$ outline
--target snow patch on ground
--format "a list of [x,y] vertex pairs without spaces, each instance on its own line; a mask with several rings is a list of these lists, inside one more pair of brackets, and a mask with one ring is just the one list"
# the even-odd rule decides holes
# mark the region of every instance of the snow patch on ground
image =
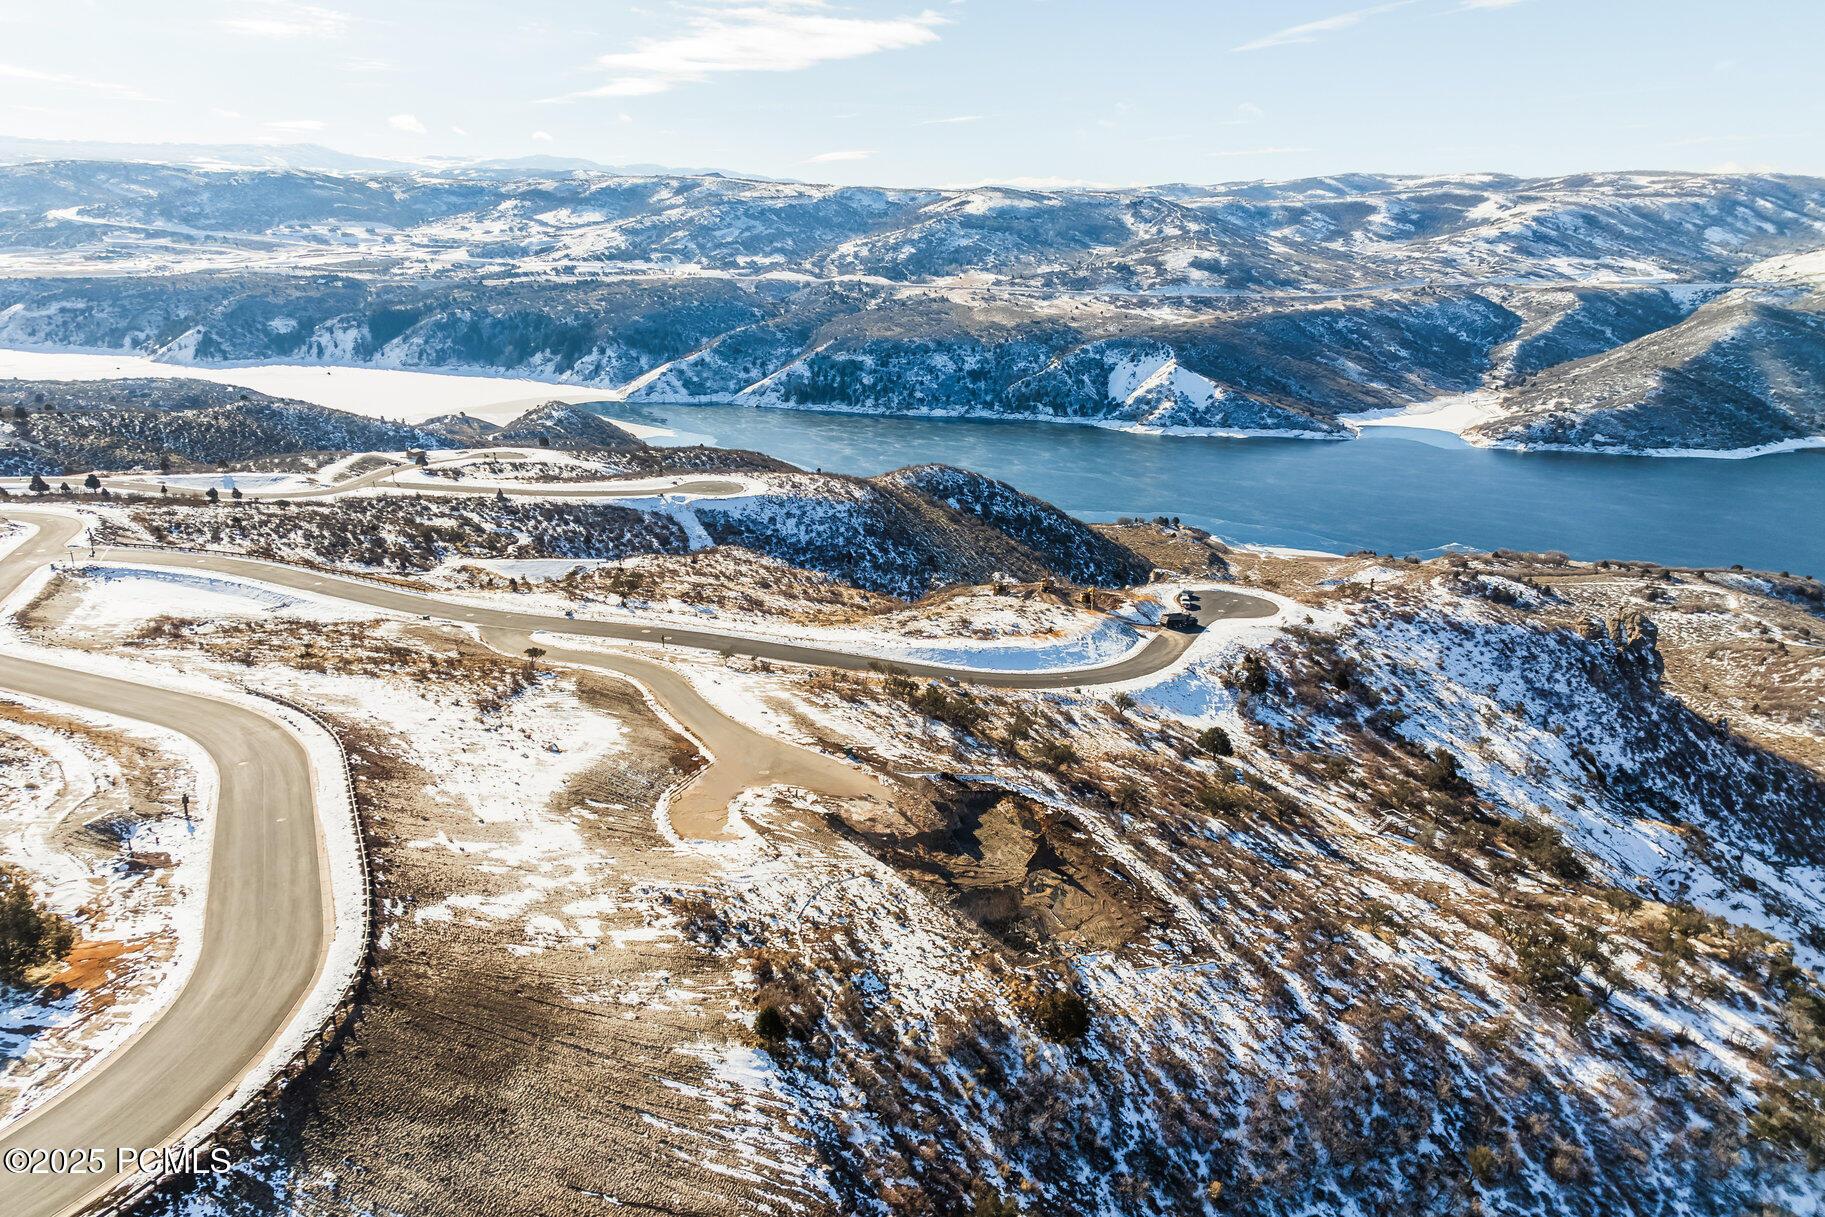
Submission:
[[1497,394],[1479,391],[1440,397],[1426,401],[1415,402],[1404,408],[1369,412],[1345,416],[1344,421],[1357,428],[1386,426],[1446,432],[1461,436],[1468,429],[1497,416],[1500,412]]
[[[0,349],[0,378],[79,380],[102,380],[153,377],[209,380],[379,418],[414,424],[444,414],[462,412],[487,421],[506,422],[535,405],[549,401],[584,402],[604,400],[603,390],[565,387],[536,380],[483,374],[433,373],[382,368],[269,364],[234,366],[170,362],[121,353]],[[663,428],[620,422],[616,423],[642,439],[671,433]]]
[[140,626],[157,617],[166,616],[210,622],[258,617],[317,620],[356,620],[388,615],[383,612],[256,582],[186,571],[136,567],[120,563],[86,562],[77,567],[79,600],[64,622],[67,628],[79,631],[115,631]]

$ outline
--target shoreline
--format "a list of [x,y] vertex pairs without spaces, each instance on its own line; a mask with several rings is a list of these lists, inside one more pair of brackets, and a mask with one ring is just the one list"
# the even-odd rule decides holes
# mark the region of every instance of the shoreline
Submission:
[[[0,346],[0,378],[89,381],[150,378],[206,380],[408,424],[455,412],[499,423],[546,401],[638,407],[722,406],[883,419],[1061,424],[1090,427],[1125,434],[1180,438],[1346,442],[1362,439],[1367,428],[1391,428],[1427,431],[1454,437],[1467,448],[1514,453],[1678,459],[1739,460],[1825,448],[1825,434],[1732,449],[1613,447],[1520,443],[1469,437],[1465,431],[1494,417],[1487,393],[1480,391],[1451,395],[1394,408],[1338,416],[1338,431],[1156,426],[1127,420],[1028,413],[972,413],[961,410],[892,410],[835,404],[804,405],[726,395],[630,400],[625,389],[504,374],[500,369],[453,364],[433,370],[377,364],[294,363],[249,361],[179,363],[118,349]],[[613,420],[643,440],[678,434],[668,428]],[[330,392],[312,393],[318,374],[333,382]],[[117,361],[111,371],[97,371],[95,361]],[[32,366],[69,359],[71,367]]]

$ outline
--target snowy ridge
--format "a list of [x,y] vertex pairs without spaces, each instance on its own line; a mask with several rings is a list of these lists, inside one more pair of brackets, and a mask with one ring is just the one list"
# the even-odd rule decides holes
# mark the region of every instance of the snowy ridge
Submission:
[[[88,164],[0,168],[16,207],[0,225],[0,342],[150,355],[162,363],[206,369],[234,362],[457,371],[587,387],[632,400],[738,403],[821,410],[1090,422],[1169,434],[1349,436],[1338,418],[1490,387],[1526,428],[1540,401],[1526,381],[1654,337],[1735,296],[1796,313],[1819,291],[1814,263],[1825,234],[1825,188],[1815,179],[1718,174],[1590,174],[1548,179],[1377,176],[1098,192],[872,190],[702,178],[536,177],[510,181],[425,174],[388,180],[289,172],[222,174],[166,166]],[[1818,336],[1799,334],[1721,378],[1702,420],[1684,407],[1608,415],[1601,433],[1553,437],[1561,447],[1748,449],[1795,435],[1767,435],[1766,410],[1793,411],[1798,432],[1817,435],[1804,385],[1767,370],[1817,363]],[[1628,374],[1637,388],[1685,357],[1665,346]],[[259,237],[259,245],[221,242],[221,232]]]

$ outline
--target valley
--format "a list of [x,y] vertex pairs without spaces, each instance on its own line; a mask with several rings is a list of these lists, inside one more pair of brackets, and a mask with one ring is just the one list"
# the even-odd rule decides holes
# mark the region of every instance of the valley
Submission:
[[[1419,415],[1367,419],[1356,443],[1312,445],[1296,440],[1174,437],[1172,441],[1101,427],[1058,427],[1044,423],[888,417],[719,405],[664,406],[603,400],[598,392],[559,388],[550,390],[662,450],[719,445],[801,466],[866,477],[921,463],[957,463],[1031,490],[1080,518],[1109,523],[1123,517],[1177,517],[1236,544],[1344,553],[1359,549],[1426,555],[1454,548],[1559,550],[1587,559],[1617,556],[1690,566],[1743,564],[1812,574],[1825,568],[1825,540],[1806,530],[1767,530],[1768,517],[1825,512],[1825,484],[1813,473],[1821,454],[1800,450],[1741,460],[1654,461],[1587,454],[1521,454],[1468,446],[1432,425],[1466,426],[1480,416],[1472,403],[1446,398],[1453,419]],[[186,382],[234,385],[264,395],[422,425],[451,411],[500,425],[545,399],[537,382],[407,371],[275,365],[170,369],[144,358],[0,350],[0,398],[10,402],[60,382],[76,388],[75,402],[117,380],[161,382],[181,401]],[[485,432],[466,422],[460,431],[471,440]],[[39,464],[49,475],[64,467],[49,459]]]
[[[961,528],[942,560],[957,582],[909,599],[818,540],[848,525],[799,491],[763,532],[667,550],[642,533],[588,528],[588,547],[527,525],[565,518],[545,476],[628,452],[580,441],[568,448],[439,456],[489,468],[494,490],[432,501],[379,481],[313,500],[25,491],[0,516],[55,533],[25,543],[62,560],[12,599],[8,648],[124,680],[275,693],[317,715],[347,755],[376,893],[374,949],[358,1018],[220,1171],[172,1180],[145,1212],[462,1211],[513,1201],[561,1214],[692,1199],[705,1212],[947,1212],[996,1197],[1103,1211],[1291,1212],[1340,1194],[1403,1205],[1420,1179],[1431,1203],[1593,1214],[1639,1203],[1732,1214],[1746,1195],[1781,1204],[1807,1196],[1812,985],[1825,923],[1816,875],[1823,615],[1817,581],[1506,552],[1414,559],[1248,554],[1171,524],[1084,526],[957,470],[903,478],[1009,539]],[[1019,671],[1021,654],[1108,627],[1137,641],[1054,671]],[[972,561],[1003,561],[1013,542],[1052,566],[1040,581],[969,584]],[[368,505],[412,504],[430,552],[394,541]],[[1183,587],[1200,600],[1201,630],[1174,635],[1151,626]],[[639,485],[601,488],[594,510],[647,511]],[[1393,1138],[1374,1113],[1394,1107],[1438,1134]],[[535,515],[446,530],[439,514],[522,510]],[[504,1156],[447,1153],[449,1136],[494,1137]],[[513,538],[495,566],[463,549],[491,534]]]
[[1509,449],[1653,454],[1777,451],[1822,443],[1817,263],[1825,192],[1814,179],[1746,175],[1596,174],[1554,179],[1351,176],[1288,182],[1096,192],[893,190],[697,177],[390,177],[50,161],[0,168],[0,186],[13,201],[0,224],[0,343],[120,351],[175,365],[270,362],[478,372],[587,386],[629,403],[716,403],[896,416],[1047,420],[1182,435],[1350,439],[1364,416],[1480,391],[1489,409],[1460,433],[1469,443]]
[[[681,174],[345,172],[47,161],[0,171],[0,1182],[6,1217],[461,1217],[493,1213],[991,1217],[1039,1214],[1793,1217],[1820,1211],[1825,1145],[1825,548],[1805,520],[1825,513],[1818,267],[1825,185],[1773,174],[1374,177],[1124,190],[876,190]],[[83,1140],[209,1151],[186,1165],[34,1173],[11,1164]]]

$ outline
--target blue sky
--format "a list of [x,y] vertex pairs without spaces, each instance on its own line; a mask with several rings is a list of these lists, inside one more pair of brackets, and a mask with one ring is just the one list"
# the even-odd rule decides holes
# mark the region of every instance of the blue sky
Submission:
[[1360,5],[1349,0],[1130,0],[701,0],[629,4],[551,0],[169,0],[15,0],[0,11],[0,134],[38,138],[221,142],[316,142],[349,152],[400,157],[568,155],[615,163],[651,162],[827,181],[922,185],[998,181],[1104,184],[1280,178],[1351,171],[1560,173],[1591,169],[1737,168],[1825,174],[1825,4],[1815,0],[1403,0]]

